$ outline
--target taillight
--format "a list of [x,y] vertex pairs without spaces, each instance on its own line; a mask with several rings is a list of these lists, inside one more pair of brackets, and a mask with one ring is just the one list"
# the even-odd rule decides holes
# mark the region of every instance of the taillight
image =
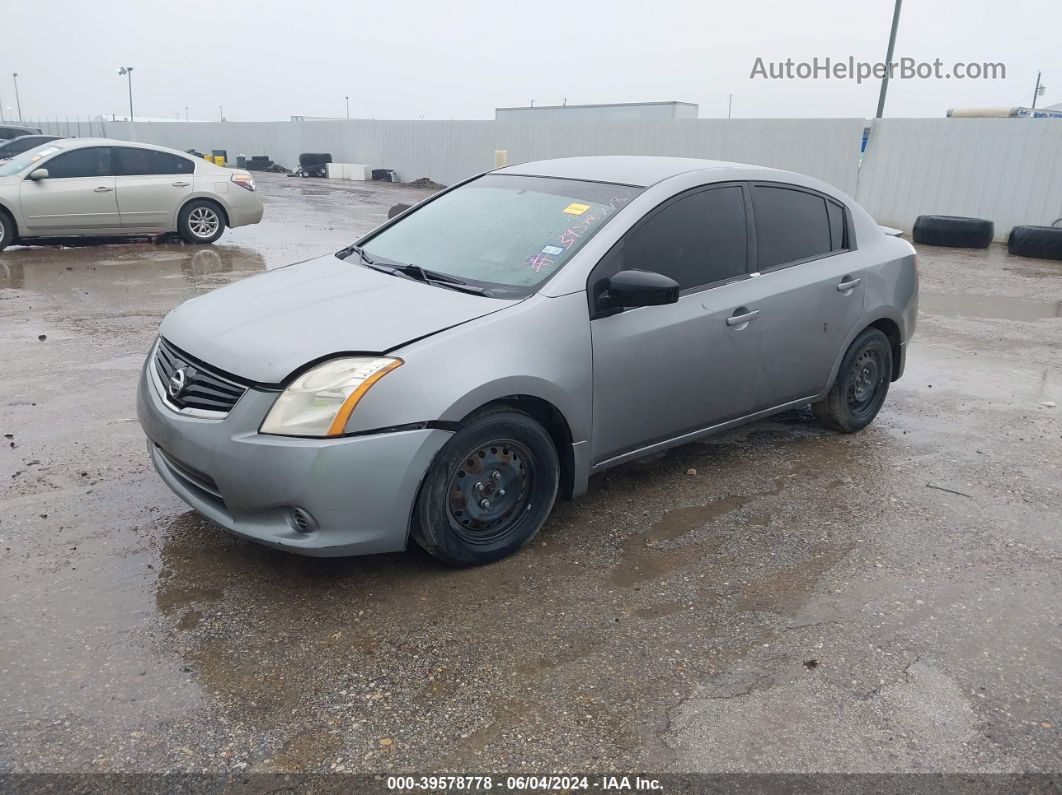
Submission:
[[238,185],[243,188],[250,191],[256,191],[256,186],[252,176],[248,174],[243,174],[237,173],[232,175],[231,180]]

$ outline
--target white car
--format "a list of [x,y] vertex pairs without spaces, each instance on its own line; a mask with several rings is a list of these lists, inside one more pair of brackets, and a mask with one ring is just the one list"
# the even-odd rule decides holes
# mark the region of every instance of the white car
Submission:
[[64,139],[37,146],[0,165],[0,250],[13,243],[39,237],[159,234],[177,232],[187,243],[213,243],[226,228],[259,223],[264,206],[249,172],[221,167],[182,152],[157,146],[106,139]]

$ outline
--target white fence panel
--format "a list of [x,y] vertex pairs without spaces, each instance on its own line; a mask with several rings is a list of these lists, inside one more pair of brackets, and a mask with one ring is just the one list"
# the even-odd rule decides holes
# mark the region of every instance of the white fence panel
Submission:
[[[447,185],[494,167],[494,149],[507,149],[509,164],[547,158],[602,154],[644,154],[710,158],[765,165],[813,175],[856,197],[880,223],[910,231],[918,214],[944,214],[983,217],[995,222],[997,240],[1004,240],[1014,224],[1049,224],[1062,216],[1062,122],[1042,119],[889,119],[876,121],[861,166],[859,147],[864,122],[858,119],[689,119],[642,121],[537,121],[529,122],[364,120],[188,123],[182,122],[93,122],[92,133],[83,121],[82,133],[204,151],[226,149],[232,163],[238,154],[267,155],[285,167],[294,167],[302,151],[331,152],[335,160],[393,169],[404,182],[426,177]],[[38,124],[49,133],[68,135],[66,122]]]
[[498,122],[497,148],[507,150],[510,164],[550,158],[586,155],[660,155],[727,160],[790,170],[816,177],[852,195],[856,189],[860,142],[865,122],[860,119],[680,119],[660,121],[564,122],[544,121],[514,123]]
[[290,169],[296,167],[300,152],[330,152],[334,161],[367,164],[374,168],[392,168],[404,182],[427,177],[443,184],[450,184],[493,167],[494,121],[336,120],[332,121],[153,123],[106,122],[104,126],[107,137],[157,144],[181,150],[194,149],[206,153],[216,149],[226,149],[230,163],[234,164],[237,155],[269,155],[273,160]]
[[997,240],[1005,240],[1014,224],[1048,225],[1062,216],[1062,123],[1053,120],[1008,118],[1004,119],[888,119],[875,121],[859,176],[856,198],[879,223],[911,231],[918,215],[929,214],[974,216],[993,220]]

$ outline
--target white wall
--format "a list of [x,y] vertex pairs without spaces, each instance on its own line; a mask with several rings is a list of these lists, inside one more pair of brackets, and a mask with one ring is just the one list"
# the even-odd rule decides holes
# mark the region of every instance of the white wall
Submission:
[[860,119],[677,119],[665,121],[497,123],[497,148],[507,150],[510,164],[548,158],[597,154],[628,155],[665,155],[727,160],[786,169],[812,175],[854,196],[859,162],[859,149],[864,122]]
[[296,166],[300,152],[330,152],[335,162],[363,163],[373,167],[394,169],[404,182],[427,177],[443,184],[450,184],[493,167],[494,125],[493,121],[405,121],[339,120],[335,121],[173,123],[169,122],[146,123],[110,122],[105,123],[107,136],[127,140],[137,140],[184,150],[192,148],[202,152],[224,148],[233,164],[237,155],[269,155],[273,160],[290,169]]
[[1005,240],[1012,226],[1020,224],[1047,225],[1062,216],[1062,120],[1009,118],[1001,119],[876,119],[859,176],[856,198],[879,223],[910,231],[919,214],[965,215],[993,220],[997,240]]
[[[813,175],[856,197],[880,223],[910,231],[919,214],[967,215],[992,219],[998,240],[1004,240],[1014,224],[1048,224],[1062,216],[1062,121],[1047,119],[940,119],[889,119],[876,121],[861,166],[859,146],[865,121],[858,119],[687,119],[624,121],[386,121],[364,120],[196,123],[166,122],[147,123],[105,122],[106,136],[156,143],[179,149],[227,149],[231,161],[238,154],[267,154],[284,166],[293,167],[300,151],[330,151],[336,161],[361,163],[396,170],[404,182],[426,177],[447,185],[494,167],[494,149],[506,149],[510,165],[537,159],[594,154],[645,154],[711,158],[772,166]],[[54,132],[66,135],[62,122]]]
[[588,105],[516,107],[495,109],[495,121],[510,123],[518,123],[532,121],[616,121],[635,120],[696,119],[699,115],[699,108],[696,104],[680,102],[654,102],[650,103],[632,103]]
[[364,163],[376,168],[393,168],[404,182],[425,176],[447,185],[494,167],[494,149],[506,149],[510,165],[537,159],[595,154],[667,155],[727,160],[772,166],[809,174],[854,194],[863,120],[726,120],[672,119],[668,120],[529,122],[364,120],[188,123],[180,122],[105,122],[105,133],[109,137],[153,143],[178,149],[227,150],[231,162],[239,154],[264,155],[289,168],[295,167],[300,151],[330,152],[336,162]]

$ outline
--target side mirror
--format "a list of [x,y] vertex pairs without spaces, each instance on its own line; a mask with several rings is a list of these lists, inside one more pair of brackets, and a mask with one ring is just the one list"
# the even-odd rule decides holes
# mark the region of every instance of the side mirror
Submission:
[[46,179],[49,177],[49,173],[47,169],[43,168],[39,168],[32,171],[28,176],[29,179],[34,181]]
[[679,297],[680,285],[670,277],[655,272],[640,270],[625,270],[617,273],[609,279],[606,291],[602,296],[603,302],[608,308],[629,308],[677,303]]

